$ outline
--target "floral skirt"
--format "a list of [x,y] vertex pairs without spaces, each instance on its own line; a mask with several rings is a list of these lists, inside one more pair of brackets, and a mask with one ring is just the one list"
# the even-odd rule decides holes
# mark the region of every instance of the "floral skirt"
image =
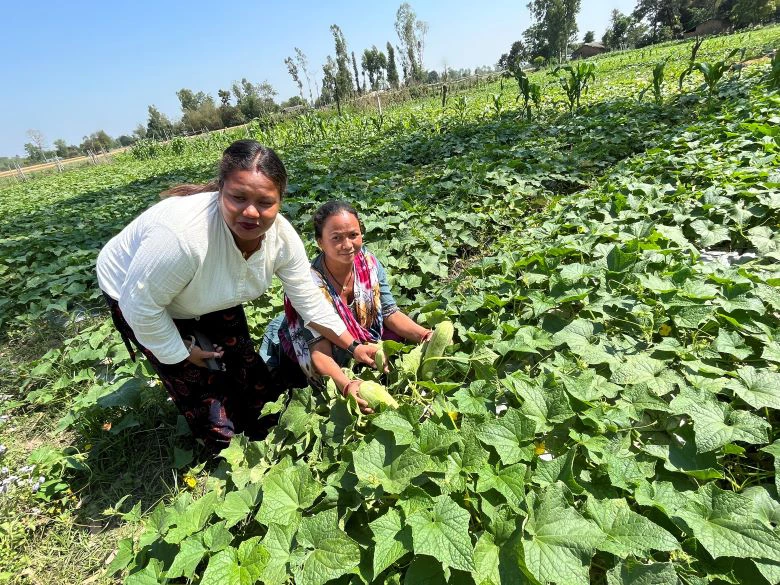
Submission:
[[203,440],[210,449],[219,450],[227,446],[234,434],[243,432],[252,439],[262,439],[278,419],[274,414],[259,419],[260,412],[265,404],[276,400],[288,387],[277,372],[272,373],[258,354],[250,337],[243,306],[238,306],[204,315],[196,319],[173,319],[183,339],[189,338],[196,329],[205,335],[215,346],[222,346],[224,371],[216,371],[200,367],[187,360],[174,364],[163,364],[146,348],[138,342],[132,329],[123,317],[118,302],[104,293],[114,324],[120,333],[133,360],[135,355],[131,342],[144,354],[159,377],[174,403],[187,421],[194,436]]

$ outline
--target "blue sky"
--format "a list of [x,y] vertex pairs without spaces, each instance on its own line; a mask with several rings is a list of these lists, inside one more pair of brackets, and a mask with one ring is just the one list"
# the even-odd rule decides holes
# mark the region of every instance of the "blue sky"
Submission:
[[[279,102],[298,92],[282,61],[299,46],[308,57],[310,71],[321,79],[321,65],[334,50],[329,25],[338,24],[359,61],[363,49],[375,44],[382,49],[388,41],[398,44],[393,22],[400,2],[361,2],[352,0],[280,2],[268,1],[236,3],[227,8],[198,0],[175,2],[139,0],[131,2],[10,2],[2,9],[3,32],[0,36],[0,76],[4,90],[0,94],[0,156],[22,155],[28,128],[42,131],[49,145],[58,137],[79,145],[84,136],[102,128],[111,135],[130,134],[137,124],[146,122],[148,104],[153,104],[174,120],[181,115],[175,92],[184,87],[213,94],[243,77],[255,82],[267,80],[277,89]],[[425,42],[424,63],[427,69],[468,68],[494,63],[531,22],[525,1],[414,0],[410,3],[420,19],[430,26]],[[587,30],[594,30],[600,39],[614,7],[625,13],[632,11],[636,0],[583,1],[578,21],[580,36]]]

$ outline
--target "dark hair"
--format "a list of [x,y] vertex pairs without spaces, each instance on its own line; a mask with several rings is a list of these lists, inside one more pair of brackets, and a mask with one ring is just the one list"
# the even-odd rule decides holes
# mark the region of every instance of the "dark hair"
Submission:
[[163,192],[161,197],[174,196],[184,196],[204,192],[220,190],[224,184],[225,180],[234,172],[240,170],[256,170],[270,179],[278,189],[281,199],[285,193],[287,185],[287,173],[283,163],[273,149],[264,146],[254,140],[245,139],[233,142],[223,153],[219,166],[218,178],[205,184],[184,184],[175,186]]
[[322,236],[322,232],[325,221],[330,217],[342,213],[348,213],[352,215],[359,221],[359,216],[356,210],[350,204],[345,201],[337,200],[331,200],[320,206],[315,212],[312,219],[313,222],[315,238],[319,240]]

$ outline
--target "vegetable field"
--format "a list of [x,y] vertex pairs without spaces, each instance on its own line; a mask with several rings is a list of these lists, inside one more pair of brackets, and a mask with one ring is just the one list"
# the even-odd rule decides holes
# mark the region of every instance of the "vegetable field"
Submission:
[[[137,145],[108,164],[6,185],[0,191],[0,325],[0,394],[0,582],[115,583],[426,585],[780,583],[780,58],[767,55],[780,45],[780,27],[705,40],[691,61],[693,40],[615,54],[461,91],[386,108],[335,114],[313,112],[279,126]],[[99,299],[93,265],[101,246],[172,184],[210,179],[222,148],[247,134],[279,150],[291,177],[283,211],[311,246],[310,213],[331,197],[350,200],[362,215],[366,244],[386,264],[398,303],[427,327],[452,321],[455,339],[440,358],[423,363],[422,347],[384,342],[392,370],[384,381],[400,406],[365,415],[335,392],[303,390],[265,409],[281,420],[262,443],[237,437],[219,460],[204,458],[146,364],[131,362]],[[282,307],[278,290],[247,309],[255,337]]]

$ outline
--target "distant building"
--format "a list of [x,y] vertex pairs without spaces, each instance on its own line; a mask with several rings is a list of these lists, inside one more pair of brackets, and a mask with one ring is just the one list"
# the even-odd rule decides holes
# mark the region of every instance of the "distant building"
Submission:
[[607,48],[600,42],[591,42],[587,43],[584,43],[572,53],[571,58],[572,59],[586,58],[601,54],[607,51]]
[[722,33],[727,31],[729,27],[727,20],[716,18],[711,18],[702,22],[694,27],[689,29],[684,32],[683,37],[688,38],[699,36],[703,36]]

